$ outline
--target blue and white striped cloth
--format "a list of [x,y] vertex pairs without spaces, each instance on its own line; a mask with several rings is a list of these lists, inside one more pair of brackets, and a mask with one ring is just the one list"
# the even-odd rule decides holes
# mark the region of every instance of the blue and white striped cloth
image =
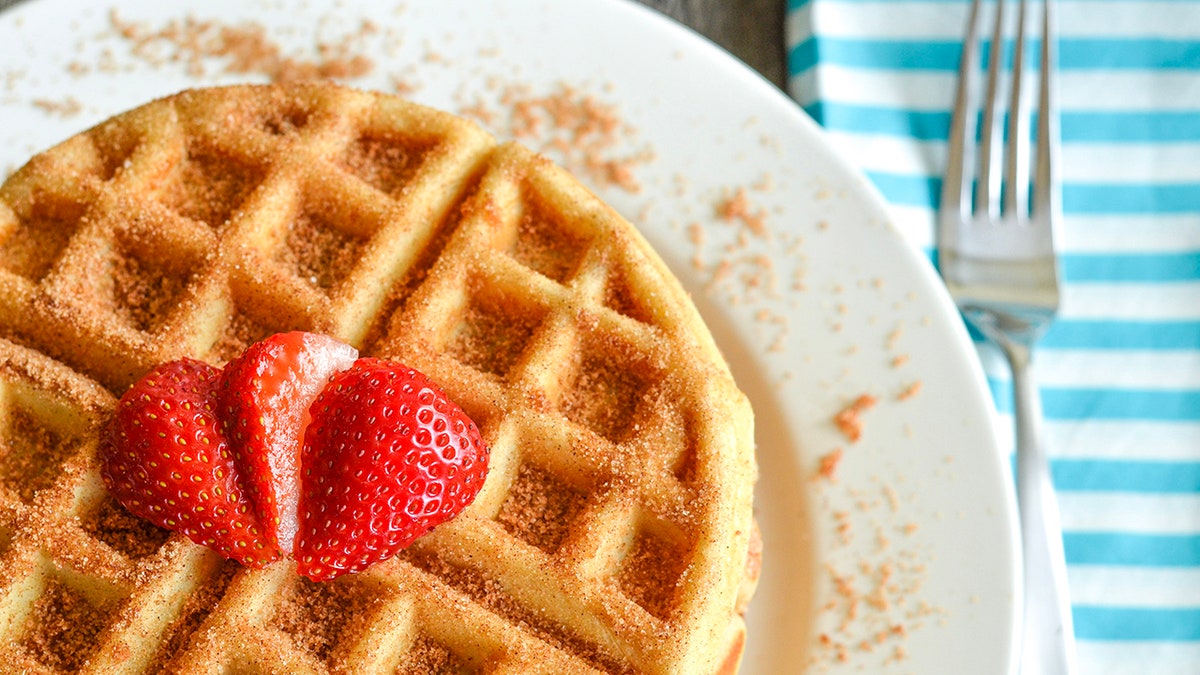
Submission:
[[[1037,357],[1055,479],[1063,515],[1065,545],[1082,674],[1200,674],[1200,1],[1061,0],[1058,11],[1064,224],[1062,242],[1065,288],[1061,316],[1043,341]],[[827,131],[836,147],[861,167],[889,201],[895,223],[919,246],[929,251],[968,0],[788,0],[789,92]],[[1009,374],[996,353],[984,346],[981,351],[1005,431],[1010,429]]]

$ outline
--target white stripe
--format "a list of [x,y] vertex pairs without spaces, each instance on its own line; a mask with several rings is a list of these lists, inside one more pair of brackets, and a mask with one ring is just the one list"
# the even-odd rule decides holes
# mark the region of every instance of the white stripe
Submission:
[[[789,47],[801,42],[811,34],[811,25],[817,26],[816,32],[823,36],[850,38],[946,41],[961,40],[965,32],[968,3],[924,2],[894,2],[854,3],[821,2],[809,4],[788,16],[786,27]],[[1144,37],[1172,39],[1196,39],[1195,27],[1200,24],[1200,4],[1173,2],[1108,2],[1098,5],[1093,2],[1061,2],[1058,12],[1060,35],[1069,38],[1099,38],[1114,39]],[[990,33],[990,18],[982,22],[981,29]],[[1011,16],[1015,17],[1015,3],[1009,3]],[[985,6],[989,16],[991,7]],[[813,23],[809,23],[810,12]]]
[[[1193,462],[1197,460],[1196,448],[1200,446],[1200,422],[1163,422],[1140,420],[1047,420],[1043,422],[1048,452],[1054,459],[1073,459],[1127,461],[1133,459],[1150,462],[1161,461]],[[1000,447],[1010,454],[1014,451],[1014,430],[1012,414],[997,413],[997,437]]]
[[[947,111],[951,109],[956,77],[952,72],[869,71],[834,65],[820,65],[790,79],[789,89],[804,106],[812,103],[818,93],[823,101],[904,108],[921,111]],[[1175,111],[1190,112],[1200,107],[1200,78],[1192,71],[1129,70],[1096,72],[1067,71],[1060,73],[1060,108],[1065,111]]]
[[[813,28],[812,18],[814,6],[819,3],[809,2],[797,10],[787,11],[785,16],[784,29],[785,47],[789,51],[797,45],[813,35]],[[823,16],[820,22],[821,32],[825,34],[828,23]]]
[[1200,533],[1200,494],[1173,494],[1167,495],[1111,492],[1085,492],[1061,491],[1057,493],[1061,513],[1062,528],[1067,532],[1117,532],[1143,534],[1167,534],[1190,535]]
[[956,79],[955,74],[947,72],[911,72],[867,71],[834,65],[818,65],[791,79],[790,88],[804,106],[811,103],[819,91],[821,100],[870,105],[882,105],[917,110],[948,111],[951,107]]
[[1065,143],[1061,147],[1062,165],[1062,179],[1066,182],[1135,184],[1158,183],[1183,183],[1200,181],[1200,143],[1168,143],[1148,145],[1134,144],[1087,144]]
[[[1091,144],[1067,143],[1061,147],[1061,180],[1070,183],[1145,184],[1150,183],[1200,183],[1200,143],[1152,144]],[[920,141],[888,135],[868,135],[835,130],[827,130],[826,135],[837,148],[865,170],[917,176],[940,175],[944,170],[948,144],[943,141]]]
[[1069,585],[1072,604],[1145,608],[1173,608],[1200,607],[1200,568],[1150,568],[1081,565],[1069,567]]
[[1151,284],[1131,283],[1109,284],[1105,283],[1071,284],[1063,289],[1061,309],[1061,316],[1076,319],[1145,320],[1200,320],[1200,282],[1180,282]]
[[1176,215],[1064,216],[1063,221],[1063,244],[1066,251],[1079,253],[1106,252],[1147,253],[1196,249],[1200,244],[1200,219],[1193,215]]
[[943,141],[923,141],[887,135],[867,135],[831,129],[825,132],[827,137],[839,151],[854,161],[861,169],[913,175],[940,175],[944,168],[948,144]]
[[[1044,426],[1048,446],[1055,457],[1071,459],[1128,460],[1132,458],[1143,461],[1196,461],[1200,440],[1200,422],[1163,422],[1139,420],[1122,421],[1110,420],[1062,421],[1048,420]],[[1006,422],[1004,429],[1012,426]]]
[[[1200,350],[1178,351],[1126,351],[1041,349],[1037,363],[1036,375],[1039,385],[1049,387],[1081,387],[1122,388],[1152,390],[1189,390],[1200,389]],[[1009,380],[1009,368],[993,350],[988,350],[987,356],[983,359],[986,373],[993,378],[1005,381]]]
[[819,68],[810,68],[802,73],[795,75],[788,75],[787,88],[789,95],[801,105],[809,105],[820,99],[827,99],[830,94],[818,85],[824,80],[818,74]]
[[923,40],[961,40],[966,29],[967,3],[949,3],[895,2],[863,3],[811,2],[799,11],[788,14],[786,26],[789,48],[809,37],[812,25],[817,27],[815,32],[823,36],[845,38]]
[[888,204],[887,208],[892,220],[893,226],[904,235],[911,244],[919,248],[928,249],[934,247],[934,212],[930,209],[911,206],[903,206]]
[[1079,642],[1079,673],[1111,675],[1196,675],[1197,666],[1200,662],[1200,642],[1142,642],[1121,641],[1117,642]]

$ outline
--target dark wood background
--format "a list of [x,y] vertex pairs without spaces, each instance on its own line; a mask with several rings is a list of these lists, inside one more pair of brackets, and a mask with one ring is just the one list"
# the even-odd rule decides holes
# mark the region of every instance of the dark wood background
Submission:
[[655,9],[685,24],[721,46],[781,88],[785,87],[786,77],[785,54],[783,29],[786,0],[636,0],[642,4]]

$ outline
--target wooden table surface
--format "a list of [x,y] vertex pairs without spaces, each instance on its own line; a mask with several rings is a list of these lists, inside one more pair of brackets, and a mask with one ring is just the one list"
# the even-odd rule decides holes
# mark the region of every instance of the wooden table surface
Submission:
[[781,88],[785,87],[786,77],[785,52],[783,31],[786,0],[636,0],[642,4],[660,11],[699,32],[731,53]]

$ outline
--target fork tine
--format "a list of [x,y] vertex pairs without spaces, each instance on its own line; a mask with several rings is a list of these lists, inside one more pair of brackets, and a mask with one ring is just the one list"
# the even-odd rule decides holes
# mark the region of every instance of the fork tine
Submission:
[[999,197],[1001,185],[1000,154],[997,150],[1002,142],[1002,131],[1003,103],[1000,93],[1003,68],[1003,53],[1005,14],[1005,0],[996,0],[994,24],[989,59],[986,97],[983,112],[981,142],[976,194],[975,212],[996,217],[999,213]]
[[964,40],[958,78],[958,84],[948,143],[947,166],[944,174],[941,198],[941,212],[947,215],[945,226],[938,229],[942,237],[954,237],[954,226],[969,215],[971,200],[970,182],[967,172],[973,161],[976,108],[975,103],[975,91],[978,87],[978,17],[981,0],[974,0],[969,11],[967,31]]
[[1027,0],[1019,0],[1017,32],[1014,51],[1011,98],[1009,108],[1008,141],[1006,146],[1005,169],[1005,182],[1007,186],[1004,199],[1004,211],[1022,218],[1028,213],[1027,208],[1028,204],[1030,123],[1026,109],[1023,81],[1025,66],[1025,47],[1027,28]]
[[[1037,162],[1034,187],[1034,198],[1035,220],[1049,225],[1057,221],[1059,208],[1057,191],[1058,179],[1057,155],[1059,150],[1058,112],[1056,80],[1055,10],[1053,0],[1043,0],[1043,15],[1041,60],[1040,67],[1040,87],[1037,141]],[[1052,227],[1045,227],[1049,232]]]

